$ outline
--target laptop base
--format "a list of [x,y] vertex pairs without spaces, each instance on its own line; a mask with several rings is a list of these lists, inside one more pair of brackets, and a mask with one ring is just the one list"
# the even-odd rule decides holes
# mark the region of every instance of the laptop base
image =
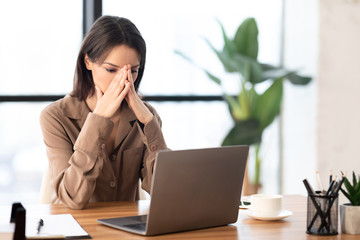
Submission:
[[147,215],[138,215],[140,216],[136,216],[122,217],[116,218],[98,219],[97,222],[101,223],[107,226],[122,230],[123,230],[141,235],[146,235],[146,228],[147,222],[146,224]]

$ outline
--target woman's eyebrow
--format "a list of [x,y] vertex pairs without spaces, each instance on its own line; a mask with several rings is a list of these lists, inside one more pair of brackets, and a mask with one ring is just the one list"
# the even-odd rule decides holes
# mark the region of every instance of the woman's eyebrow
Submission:
[[130,67],[132,68],[136,68],[140,66],[140,64],[133,66]]
[[120,68],[121,67],[114,64],[108,62],[104,62],[104,64],[106,64],[110,65],[114,67]]
[[[121,68],[121,67],[112,63],[108,62],[104,62],[104,64],[107,64],[117,68]],[[132,68],[136,68],[140,66],[140,64],[133,66],[130,67]]]

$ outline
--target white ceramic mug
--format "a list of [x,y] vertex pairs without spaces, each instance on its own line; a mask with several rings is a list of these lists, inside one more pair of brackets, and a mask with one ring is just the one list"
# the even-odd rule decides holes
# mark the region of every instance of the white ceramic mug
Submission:
[[279,215],[283,209],[282,202],[283,197],[282,195],[270,194],[255,194],[250,196],[251,203],[250,208],[250,209],[253,213],[255,216],[270,217],[274,217]]

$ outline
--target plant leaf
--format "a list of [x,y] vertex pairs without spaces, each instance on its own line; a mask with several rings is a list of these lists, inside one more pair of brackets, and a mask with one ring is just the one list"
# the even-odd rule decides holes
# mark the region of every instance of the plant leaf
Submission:
[[355,190],[348,180],[347,177],[344,177],[344,179],[343,183],[345,186],[347,190],[347,191],[351,197],[352,196],[355,195]]
[[292,84],[299,85],[305,85],[309,83],[312,79],[311,77],[304,77],[296,74],[292,72],[293,73],[289,73],[286,77]]
[[355,202],[351,203],[355,206],[359,206],[360,204],[360,191],[358,191],[353,197],[353,201]]
[[236,49],[233,42],[229,39],[221,22],[217,19],[217,21],[219,24],[221,28],[224,42],[224,46],[223,50],[227,55],[231,56],[236,50]]
[[295,72],[291,72],[283,68],[272,68],[274,69],[270,69],[263,72],[263,79],[265,80],[269,79],[286,78],[290,73],[294,73]]
[[193,64],[195,64],[192,59],[178,50],[175,50],[174,53],[180,56],[189,62]]
[[245,69],[241,68],[241,62],[240,64],[235,62],[230,55],[223,51],[221,51],[221,52],[216,49],[215,48],[211,43],[211,42],[206,39],[205,40],[209,46],[217,56],[223,65],[225,70],[228,72],[239,72],[240,70],[241,74],[244,70]]
[[231,145],[251,145],[255,143],[260,143],[261,141],[261,137],[262,133],[260,130],[258,121],[253,119],[250,119],[236,123],[234,127],[230,130],[228,134],[225,138],[222,144],[222,146]]
[[357,185],[357,181],[356,176],[354,171],[352,172],[353,174],[352,173],[353,181],[353,186],[355,187]]
[[209,72],[207,70],[203,69],[203,70],[208,77],[214,82],[219,85],[221,85],[221,81],[220,79]]
[[280,110],[283,92],[283,79],[281,78],[275,80],[271,86],[262,94],[257,97],[256,101],[253,102],[253,109],[252,107],[251,117],[258,120],[260,124],[262,130],[272,123],[276,116],[279,114]]
[[360,177],[359,175],[359,181],[358,179],[356,186],[355,184],[354,188],[356,192],[360,192]]
[[312,79],[311,77],[305,76],[301,76],[297,74],[296,75],[296,71],[291,71],[284,69],[286,68],[278,67],[268,64],[260,64],[263,71],[263,81],[269,79],[285,78],[289,80],[292,84],[299,85],[305,85],[309,83]]
[[228,72],[239,72],[245,79],[245,80],[250,82],[253,84],[259,83],[263,81],[263,72],[260,64],[256,61],[244,55],[242,55],[238,53],[233,54],[231,57],[226,55],[227,54],[223,53],[220,56],[222,62],[224,66],[227,71],[232,70]]
[[226,101],[228,104],[232,117],[235,122],[237,122],[244,119],[245,118],[244,113],[239,103],[234,97],[224,93],[224,97]]
[[345,187],[346,191],[342,188],[340,189],[341,191],[350,202],[351,204],[355,206],[359,206],[360,204],[360,176],[358,176],[358,180],[355,173],[354,170],[352,176],[352,181],[353,185],[352,185],[346,176],[342,178],[344,179],[343,183]]
[[[230,50],[224,47],[224,51],[218,51],[206,38],[205,40],[209,46],[214,52],[217,56],[223,65],[225,70],[226,71],[231,73],[236,72],[240,73],[244,78],[248,77],[247,80],[253,83],[258,83],[263,81],[262,76],[262,69],[260,64],[255,60],[251,58],[241,54],[235,52],[230,54]],[[247,73],[247,66],[250,66]]]
[[243,62],[245,63],[245,67],[244,76],[246,76],[246,80],[252,83],[252,84],[256,84],[261,82],[264,80],[263,77],[263,72],[261,66],[257,61],[253,60],[252,59],[245,56],[239,55],[241,54],[236,54],[234,57],[236,61],[237,58],[239,62]]
[[241,90],[238,95],[238,101],[240,106],[243,111],[244,115],[243,120],[248,119],[250,118],[251,114],[251,108],[254,100],[255,102],[258,96],[258,95],[255,90],[254,86],[253,86],[249,89],[246,88],[244,82],[242,82],[241,87],[242,87]]
[[239,106],[242,110],[244,115],[242,120],[248,119],[250,115],[250,109],[249,94],[247,89],[245,88],[244,83],[243,81],[241,84],[241,90],[239,93],[237,98]]
[[274,66],[269,64],[264,63],[260,63],[261,67],[263,71],[271,70],[279,68],[279,67]]
[[353,206],[354,205],[354,201],[351,195],[342,189],[340,189],[341,191],[350,202]]
[[236,48],[237,52],[241,54],[256,60],[258,55],[258,30],[256,22],[254,18],[246,18],[238,28],[234,38],[234,44]]

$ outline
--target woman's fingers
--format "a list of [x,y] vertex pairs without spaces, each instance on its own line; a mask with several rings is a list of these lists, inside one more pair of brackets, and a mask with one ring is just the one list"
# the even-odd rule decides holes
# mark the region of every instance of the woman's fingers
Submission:
[[129,63],[128,68],[128,72],[127,70],[128,74],[128,79],[131,85],[132,90],[135,91],[134,82],[133,76],[132,73],[131,66]]
[[119,94],[122,89],[121,90],[121,86],[123,86],[125,81],[127,77],[127,73],[123,67],[115,76],[109,85],[108,89],[107,91],[111,92],[115,92],[115,94]]
[[117,99],[118,101],[122,102],[128,94],[129,90],[130,90],[131,84],[130,85],[129,81],[126,81],[124,85],[124,89],[121,92]]
[[102,98],[103,94],[99,87],[95,85],[96,94],[97,98],[97,102],[98,101]]
[[130,83],[133,84],[132,71],[131,73],[132,69],[131,71],[131,66],[129,63],[127,66],[127,72],[129,80]]
[[126,65],[115,75],[108,87],[106,91],[103,94],[100,89],[96,85],[97,100],[97,104],[94,112],[105,117],[111,117],[116,112],[120,105],[123,100],[128,93],[130,88],[130,85],[128,81],[128,73]]

